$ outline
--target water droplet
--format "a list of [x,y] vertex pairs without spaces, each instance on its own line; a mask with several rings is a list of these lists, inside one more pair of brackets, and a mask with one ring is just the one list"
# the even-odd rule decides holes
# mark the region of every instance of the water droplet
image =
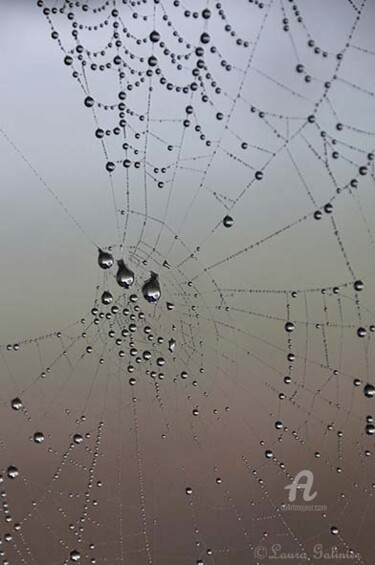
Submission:
[[151,42],[155,43],[159,41],[160,39],[160,35],[158,31],[154,30],[150,33],[150,38]]
[[364,388],[363,390],[366,397],[371,398],[373,398],[375,395],[375,388],[373,384],[367,383]]
[[367,332],[365,328],[364,327],[360,327],[357,329],[357,333],[358,337],[362,338],[366,336]]
[[118,268],[116,276],[117,283],[122,287],[127,289],[133,284],[134,280],[134,272],[128,267],[127,266],[121,258],[117,263],[118,264]]
[[20,398],[16,397],[17,398],[12,399],[11,404],[12,409],[16,410],[16,411],[21,409],[23,405],[22,404],[22,400],[21,402]]
[[208,44],[210,41],[210,35],[206,32],[205,32],[201,34],[200,41],[204,44]]
[[294,323],[289,321],[289,322],[286,323],[284,327],[287,332],[290,333],[294,331],[295,330],[295,326]]
[[34,442],[39,444],[43,442],[45,439],[44,434],[41,432],[35,432],[33,438]]
[[160,286],[157,273],[151,272],[151,276],[144,284],[142,288],[142,292],[145,299],[150,303],[156,303],[159,301],[161,294]]
[[336,526],[332,526],[330,529],[331,533],[334,535],[338,535],[339,531],[339,530]]
[[78,562],[80,559],[80,553],[76,550],[74,550],[70,552],[70,560],[73,562]]
[[104,269],[108,269],[113,266],[113,261],[114,263],[113,257],[109,252],[103,251],[100,248],[99,250],[98,263],[101,268]]
[[113,298],[112,294],[108,291],[104,291],[101,296],[101,300],[104,305],[107,305],[111,303],[113,299]]
[[73,438],[73,442],[76,444],[81,444],[83,441],[83,436],[81,434],[77,433],[78,434],[74,434]]
[[226,215],[223,220],[223,225],[227,228],[229,228],[233,226],[234,221],[232,217],[228,215]]
[[168,347],[169,351],[173,353],[175,349],[176,344],[176,340],[172,338],[171,338],[168,343]]
[[84,101],[85,106],[89,108],[90,108],[94,105],[95,101],[94,100],[91,96],[87,96]]
[[358,291],[362,291],[364,287],[364,283],[360,280],[356,280],[353,285],[355,290]]
[[371,423],[368,423],[366,426],[365,430],[367,435],[375,435],[375,425]]
[[18,468],[12,465],[7,468],[7,475],[10,479],[14,479],[18,477],[19,473]]
[[173,303],[168,302],[166,303],[167,309],[167,310],[171,311],[172,310],[176,307],[175,306]]
[[158,60],[156,56],[153,55],[149,57],[148,62],[148,63],[150,67],[154,67],[158,64]]

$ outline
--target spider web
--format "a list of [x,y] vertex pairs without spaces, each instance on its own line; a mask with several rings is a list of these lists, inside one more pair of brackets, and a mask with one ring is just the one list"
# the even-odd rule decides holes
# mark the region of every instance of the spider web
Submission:
[[[42,251],[35,250],[39,270],[52,286],[62,274],[67,294],[51,296],[51,308],[30,317],[35,327],[50,328],[27,339],[16,325],[1,350],[2,563],[53,564],[61,563],[220,564],[263,562],[258,547],[285,553],[284,562],[341,562],[370,563],[373,505],[373,461],[372,372],[374,317],[372,302],[374,235],[374,83],[372,75],[375,48],[369,26],[374,13],[370,2],[261,2],[160,1],[108,2],[38,2],[33,14],[44,33],[42,48],[52,51],[53,65],[60,65],[66,91],[73,93],[72,114],[63,117],[68,132],[82,131],[83,147],[59,130],[52,130],[71,160],[70,167],[42,161],[17,128],[1,126],[2,148],[19,173],[49,200],[49,214],[67,220],[53,251],[61,258],[53,276],[43,264]],[[287,487],[303,468],[313,471],[317,510],[303,513],[287,511]],[[135,277],[129,289],[118,286],[116,260],[123,260]],[[146,298],[150,273],[160,284],[160,299]],[[11,320],[28,319],[20,306],[10,300]],[[102,270],[97,259],[105,251],[114,265]],[[79,272],[67,271],[75,254]],[[317,544],[327,552],[324,558],[316,556]],[[15,19],[22,30],[20,8]],[[60,87],[47,82],[52,93]]]

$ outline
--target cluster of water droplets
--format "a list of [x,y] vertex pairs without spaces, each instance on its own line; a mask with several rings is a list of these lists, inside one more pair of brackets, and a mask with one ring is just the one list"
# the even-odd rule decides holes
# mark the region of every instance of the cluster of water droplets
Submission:
[[[151,272],[150,276],[143,284],[141,289],[144,298],[147,302],[156,304],[159,300],[161,296],[161,292],[158,274]],[[127,266],[123,259],[119,259],[117,262],[116,280],[119,286],[128,289],[132,286],[135,280],[134,272]],[[99,249],[98,263],[101,268],[106,270],[111,268],[114,263],[114,258],[110,252]],[[112,301],[112,296],[109,291],[105,291],[102,295],[102,300],[103,304],[110,304]]]

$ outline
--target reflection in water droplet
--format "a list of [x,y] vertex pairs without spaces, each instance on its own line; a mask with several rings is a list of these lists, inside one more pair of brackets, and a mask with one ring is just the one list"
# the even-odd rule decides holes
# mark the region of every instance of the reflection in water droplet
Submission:
[[113,261],[114,263],[113,257],[109,252],[103,251],[99,248],[98,262],[99,266],[103,269],[108,269],[113,266]]
[[134,282],[134,272],[128,267],[127,266],[121,258],[117,263],[118,263],[118,268],[116,276],[117,283],[122,287],[125,288],[129,288]]
[[143,295],[146,300],[150,303],[156,303],[160,299],[161,293],[158,277],[156,273],[151,272],[151,276],[144,284],[142,288]]

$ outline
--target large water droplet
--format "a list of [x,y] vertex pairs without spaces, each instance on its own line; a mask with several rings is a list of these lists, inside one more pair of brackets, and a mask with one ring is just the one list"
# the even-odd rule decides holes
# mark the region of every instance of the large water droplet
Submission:
[[365,328],[364,327],[360,327],[357,329],[357,333],[358,337],[362,338],[366,336],[367,332]]
[[34,442],[39,444],[43,442],[45,438],[44,439],[44,434],[41,432],[35,432],[33,438]]
[[118,263],[118,270],[116,276],[117,283],[122,287],[127,289],[128,288],[133,284],[134,280],[134,272],[128,267],[127,266],[121,258],[117,263]]
[[72,550],[70,554],[70,560],[73,562],[78,562],[80,559],[80,553],[76,550]]
[[364,388],[363,390],[366,397],[371,398],[375,396],[375,388],[373,384],[367,383]]
[[20,410],[22,407],[22,400],[21,402],[20,398],[16,397],[17,398],[12,399],[11,404],[12,409],[16,410]]
[[160,298],[161,294],[160,283],[159,285],[158,274],[151,272],[151,276],[144,284],[142,288],[143,295],[146,300],[150,303],[157,303]]
[[18,477],[19,473],[18,468],[12,465],[7,468],[7,475],[10,479],[14,479]]
[[103,269],[108,269],[112,266],[114,261],[113,257],[109,252],[103,251],[99,248],[98,262],[99,266]]

